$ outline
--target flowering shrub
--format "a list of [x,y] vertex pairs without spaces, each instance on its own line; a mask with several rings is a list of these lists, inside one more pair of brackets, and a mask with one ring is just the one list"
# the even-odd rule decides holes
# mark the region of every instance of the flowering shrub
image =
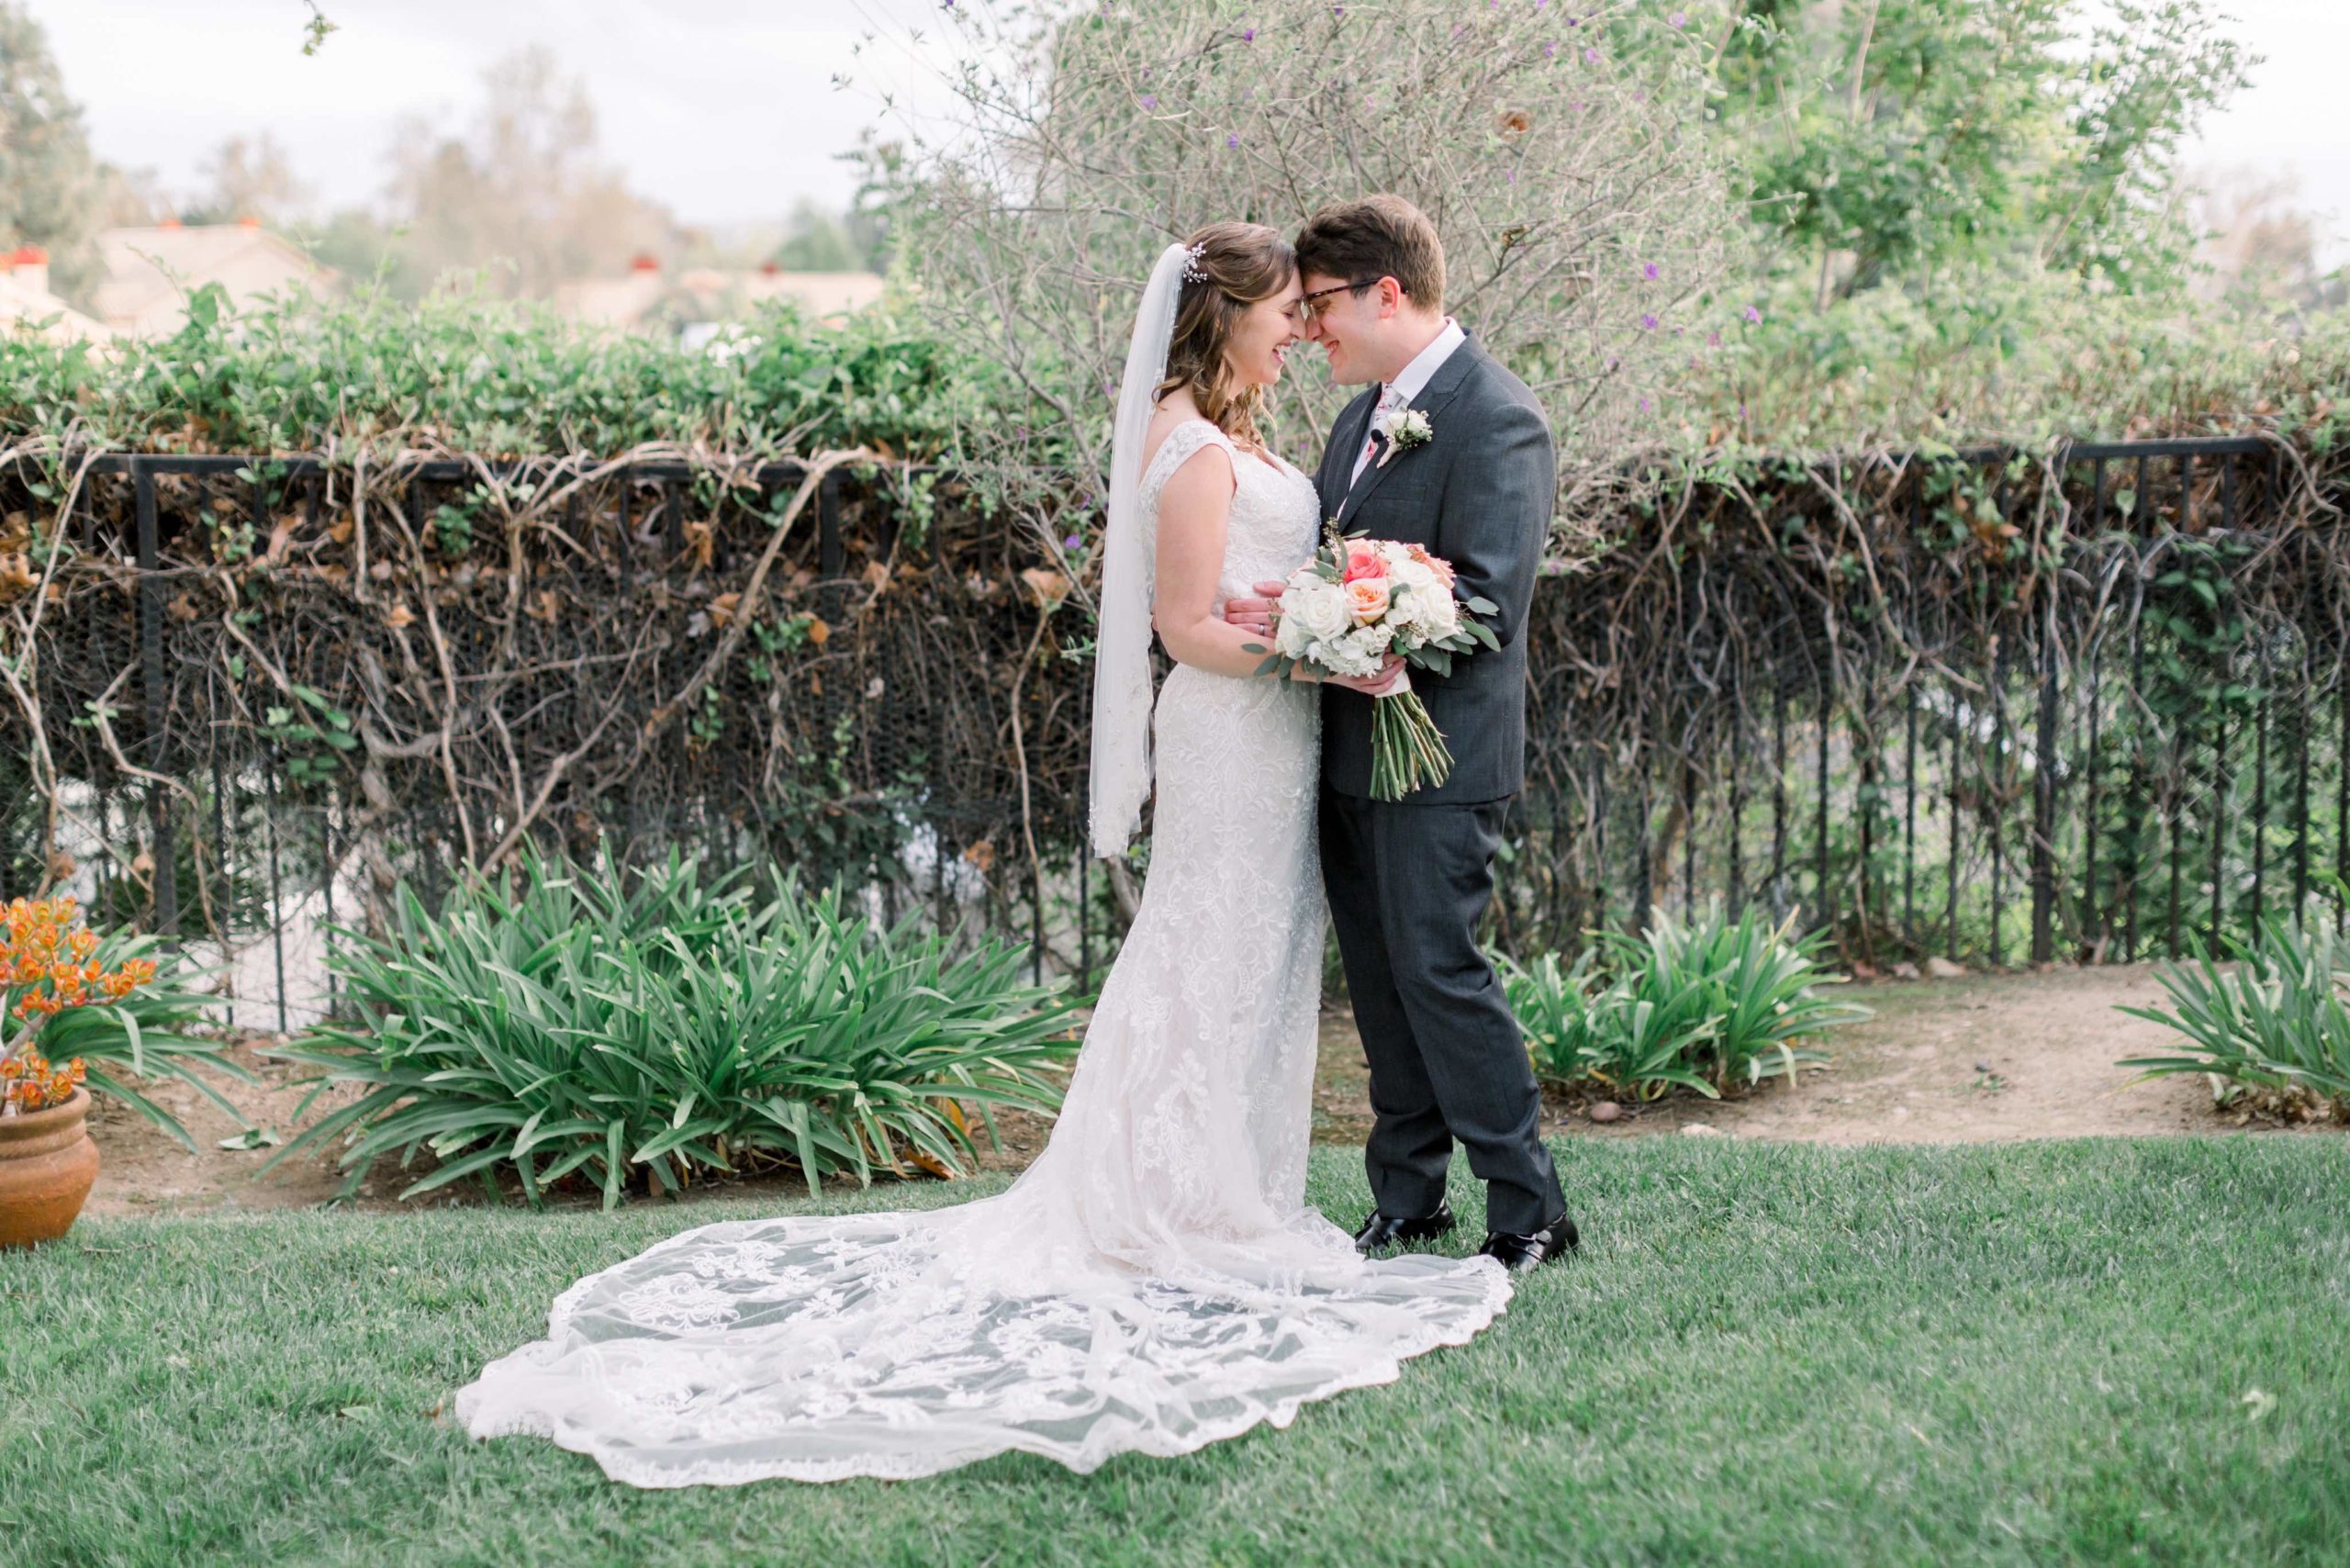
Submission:
[[[1210,220],[1243,218],[1293,232],[1318,206],[1386,190],[1414,201],[1437,223],[1448,252],[1444,305],[1543,398],[1560,440],[1566,510],[1592,510],[1625,482],[1614,461],[1717,330],[1734,331],[1750,298],[1722,290],[1726,241],[1739,225],[1707,129],[1707,44],[1673,7],[1649,0],[1472,6],[1457,0],[1389,0],[1349,7],[1305,0],[1197,0],[1182,5],[1113,4],[1067,11],[982,0],[953,6],[905,46],[954,95],[955,136],[917,125],[902,251],[923,285],[926,315],[947,340],[1009,370],[1042,412],[990,431],[1011,493],[1034,476],[1039,512],[1055,508],[1071,487],[1060,454],[1097,495],[1108,468],[1109,414],[1138,290],[1158,249]],[[1330,418],[1355,389],[1330,386],[1316,367],[1281,387],[1276,444],[1311,466]]]
[[86,1063],[77,1057],[58,1067],[31,1049],[36,1032],[44,1022],[73,1008],[115,1004],[156,977],[154,961],[137,957],[110,970],[97,955],[101,940],[83,924],[75,899],[69,895],[44,901],[14,900],[0,915],[0,979],[5,980],[7,1011],[25,1026],[0,1058],[0,1114],[13,1114],[62,1103],[86,1080]]

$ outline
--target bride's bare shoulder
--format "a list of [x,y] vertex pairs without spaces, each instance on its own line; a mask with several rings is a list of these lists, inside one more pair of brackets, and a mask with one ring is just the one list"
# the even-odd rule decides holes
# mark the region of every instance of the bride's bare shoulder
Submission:
[[1142,464],[1147,469],[1170,432],[1186,423],[1205,419],[1188,389],[1179,387],[1171,392],[1157,405],[1146,431]]

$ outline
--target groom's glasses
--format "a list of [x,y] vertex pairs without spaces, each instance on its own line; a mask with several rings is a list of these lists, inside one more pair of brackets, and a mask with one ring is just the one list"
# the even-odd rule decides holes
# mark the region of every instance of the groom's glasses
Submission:
[[1382,279],[1371,278],[1323,288],[1301,295],[1298,303],[1298,317],[1301,324],[1311,322],[1323,310],[1314,303],[1326,296],[1340,293],[1354,293],[1365,288],[1375,286]]

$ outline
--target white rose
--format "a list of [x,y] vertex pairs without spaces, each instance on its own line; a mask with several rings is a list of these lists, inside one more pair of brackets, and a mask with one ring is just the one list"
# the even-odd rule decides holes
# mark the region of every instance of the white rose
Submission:
[[1275,646],[1278,652],[1292,658],[1304,658],[1314,640],[1300,618],[1294,615],[1283,614],[1278,619],[1275,633]]
[[1431,577],[1431,589],[1427,593],[1415,596],[1414,610],[1416,622],[1430,640],[1439,640],[1457,633],[1460,628],[1459,601]]
[[1312,641],[1326,641],[1342,634],[1351,622],[1350,611],[1340,585],[1331,583],[1316,576],[1301,582],[1293,579],[1282,595],[1281,607],[1284,622],[1293,618]]

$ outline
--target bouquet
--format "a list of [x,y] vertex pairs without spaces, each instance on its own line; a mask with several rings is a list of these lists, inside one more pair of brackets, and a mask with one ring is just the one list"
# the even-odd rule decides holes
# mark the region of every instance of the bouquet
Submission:
[[[1494,614],[1497,607],[1482,598],[1456,599],[1453,567],[1417,544],[1339,534],[1331,523],[1314,558],[1289,577],[1281,595],[1272,652],[1259,671],[1285,675],[1300,662],[1337,676],[1373,676],[1390,653],[1402,655],[1407,665],[1449,675],[1453,655],[1500,646],[1492,630],[1472,617]],[[1454,761],[1419,696],[1406,687],[1374,702],[1372,796],[1391,802],[1423,786],[1442,784]]]

